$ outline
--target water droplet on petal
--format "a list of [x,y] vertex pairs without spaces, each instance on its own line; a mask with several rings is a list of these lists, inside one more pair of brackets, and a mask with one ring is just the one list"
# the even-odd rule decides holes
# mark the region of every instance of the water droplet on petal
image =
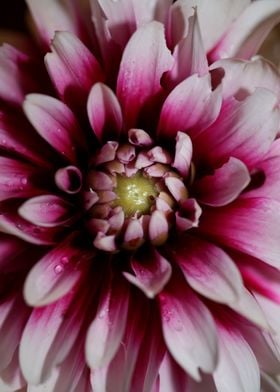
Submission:
[[54,267],[54,272],[57,274],[59,274],[63,272],[64,268],[62,265],[59,264]]
[[61,259],[62,264],[65,265],[69,263],[70,262],[70,258],[67,256],[63,256]]

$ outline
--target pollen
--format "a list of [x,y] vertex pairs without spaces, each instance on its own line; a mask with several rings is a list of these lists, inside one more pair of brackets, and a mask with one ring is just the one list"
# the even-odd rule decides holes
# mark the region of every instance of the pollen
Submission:
[[151,208],[154,203],[155,199],[158,194],[154,180],[144,176],[140,173],[138,173],[131,177],[120,176],[122,175],[117,176],[117,184],[115,190],[114,190],[117,196],[115,203],[116,205],[121,206],[124,212],[127,217],[136,215],[137,216],[149,213]]

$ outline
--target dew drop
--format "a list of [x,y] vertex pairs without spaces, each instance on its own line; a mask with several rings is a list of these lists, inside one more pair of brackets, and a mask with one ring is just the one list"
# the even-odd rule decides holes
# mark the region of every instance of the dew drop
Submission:
[[21,183],[22,185],[26,185],[28,181],[26,177],[24,177],[21,179]]
[[102,309],[99,314],[98,316],[101,320],[102,319],[105,317],[106,313],[108,313],[108,309]]
[[61,259],[61,263],[64,265],[68,264],[70,261],[69,257],[67,256],[63,256]]
[[64,268],[62,265],[59,264],[54,267],[54,272],[57,274],[59,274],[63,272]]

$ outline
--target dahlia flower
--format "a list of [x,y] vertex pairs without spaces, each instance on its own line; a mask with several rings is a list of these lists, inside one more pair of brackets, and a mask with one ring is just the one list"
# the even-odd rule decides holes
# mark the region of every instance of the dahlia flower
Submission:
[[7,42],[0,49],[0,297],[0,391],[57,392],[199,392],[238,392],[279,391],[277,376],[280,372],[280,152],[280,74],[273,64],[256,54],[266,36],[280,18],[280,0],[176,0],[28,0],[30,36],[6,35]]

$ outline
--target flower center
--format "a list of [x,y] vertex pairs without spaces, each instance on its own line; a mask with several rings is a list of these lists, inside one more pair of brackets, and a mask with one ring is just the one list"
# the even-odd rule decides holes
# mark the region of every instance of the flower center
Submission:
[[137,216],[149,213],[150,209],[154,202],[158,194],[154,180],[145,176],[138,172],[137,174],[131,177],[128,177],[120,175],[117,176],[117,184],[115,190],[117,197],[115,201],[115,205],[121,206],[126,216],[127,217],[137,215]]

